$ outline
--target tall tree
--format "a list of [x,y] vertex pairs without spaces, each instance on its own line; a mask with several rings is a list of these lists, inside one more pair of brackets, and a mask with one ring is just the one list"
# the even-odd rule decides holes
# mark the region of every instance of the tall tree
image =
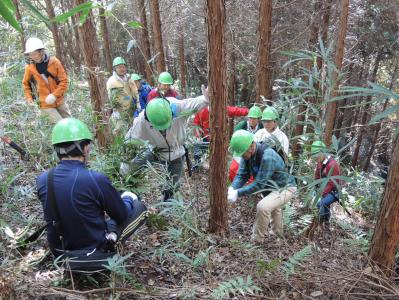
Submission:
[[[234,48],[234,31],[230,29],[230,33],[228,33],[229,39],[228,47],[229,45],[228,57],[227,62],[228,60],[228,81],[227,79],[228,85],[228,91],[227,93],[228,105],[233,106],[235,106],[236,90],[236,60]],[[229,139],[233,133],[234,127],[234,120],[233,118],[229,118],[229,127],[228,125],[229,131],[228,130],[229,134],[228,133]]]
[[[301,102],[299,106],[298,111],[294,134],[295,138],[292,144],[292,151],[293,157],[297,157],[300,154],[301,150],[299,141],[300,137],[303,133],[304,124],[306,111],[306,104],[300,99]],[[310,29],[309,44],[308,46],[310,51],[313,51],[317,46],[318,35],[319,27],[319,19],[320,1],[316,0],[314,2],[313,14],[311,18],[310,25]],[[313,61],[308,61],[306,66],[309,70],[310,75],[313,67]],[[315,102],[314,99],[316,97],[307,97],[313,99],[307,99],[311,102]],[[303,81],[308,81],[309,79],[307,76]]]
[[371,259],[387,275],[391,275],[392,273],[395,262],[395,256],[398,249],[399,241],[399,158],[399,140],[396,136],[392,158],[386,183],[378,219],[375,228],[369,252],[369,255]]
[[103,5],[101,5],[99,9],[100,26],[101,32],[103,39],[103,48],[105,61],[106,63],[107,71],[112,74],[112,63],[111,50],[109,35],[106,17],[105,16],[105,9],[104,7],[105,3],[103,0]]
[[210,84],[210,132],[212,132],[210,144],[210,164],[212,167],[209,172],[210,208],[209,231],[213,233],[225,233],[228,229],[228,214],[226,194],[227,186],[226,187],[227,145],[227,135],[226,108],[227,104],[226,85],[226,74],[224,40],[225,32],[225,0],[206,0],[206,15],[208,42],[207,46],[208,58],[208,81]]
[[[349,0],[341,0],[341,10],[340,21],[337,40],[335,58],[335,63],[337,70],[341,70],[342,66],[344,53],[345,39],[347,29],[347,25],[349,8]],[[336,110],[337,102],[331,102],[327,104],[326,115],[326,121],[324,139],[328,147],[331,143],[332,136],[336,115]],[[338,73],[334,71],[332,83],[335,85],[331,94],[331,98],[337,97],[338,93]]]
[[[360,128],[356,142],[355,148],[354,152],[352,156],[352,167],[356,167],[357,164],[359,159],[360,150],[363,139],[364,133],[365,135],[366,128]],[[365,125],[369,117],[369,112],[370,102],[373,96],[369,95],[366,98],[366,104],[363,109],[363,113],[361,115],[361,124],[359,125]],[[373,83],[376,79],[377,75],[381,60],[382,60],[382,52],[378,52],[377,56],[375,59],[373,70],[371,76],[369,80]]]
[[185,55],[184,50],[185,52],[184,41],[184,30],[182,25],[180,25],[180,28],[178,36],[179,50],[179,65],[180,77],[181,91],[180,91],[184,99],[186,96],[186,87],[187,89],[186,80],[186,70],[185,59]]
[[150,0],[151,6],[151,11],[153,28],[154,36],[155,49],[157,53],[156,64],[157,72],[160,73],[166,70],[165,57],[163,46],[162,32],[160,14],[159,8],[159,4],[158,0]]
[[151,56],[151,52],[149,38],[148,29],[147,18],[146,13],[145,0],[138,0],[138,6],[140,14],[140,21],[142,25],[141,36],[141,41],[143,52],[144,58],[146,62],[145,64],[145,68],[146,78],[150,85],[154,85],[153,75],[152,71],[151,66],[148,62],[150,60]]
[[272,98],[272,71],[270,59],[271,43],[272,10],[272,0],[263,0],[259,2],[259,12],[258,35],[258,56],[256,70],[256,74],[257,94],[256,101],[260,103],[262,96],[269,100],[273,99]]
[[[56,55],[63,65],[66,66],[66,59],[64,55],[63,48],[60,35],[59,33],[58,24],[55,22],[51,22],[51,30],[53,37],[54,43],[56,50]],[[50,20],[54,19],[55,16],[53,4],[52,4],[51,0],[45,0],[46,7],[46,11]]]
[[[373,127],[374,131],[370,149],[367,155],[363,168],[364,171],[367,172],[369,167],[370,163],[372,157],[378,140],[378,136],[380,131],[382,122],[380,121]],[[399,61],[397,60],[392,74],[389,88],[391,91],[394,86],[396,75],[398,71],[399,65]],[[383,105],[382,111],[383,111],[387,108],[390,98],[389,100],[389,96],[385,101]]]
[[[105,78],[104,73],[100,71],[100,60],[99,47],[96,30],[94,25],[92,12],[90,11],[84,24],[79,27],[79,33],[84,61],[87,72],[86,72],[90,89],[90,97],[92,102],[93,110],[96,116],[97,121],[96,124],[96,136],[100,147],[105,147],[110,139],[110,133],[107,116],[104,110],[104,106],[107,101],[107,93],[105,85]],[[75,6],[82,4],[86,1],[84,0],[75,0]]]

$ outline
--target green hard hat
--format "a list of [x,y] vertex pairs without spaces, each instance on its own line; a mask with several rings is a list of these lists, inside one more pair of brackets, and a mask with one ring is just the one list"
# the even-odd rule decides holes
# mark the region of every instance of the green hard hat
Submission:
[[137,80],[141,80],[142,79],[140,75],[135,73],[134,72],[131,76],[131,80],[136,81]]
[[319,141],[314,141],[311,146],[311,154],[313,155],[318,154],[318,153],[323,151],[327,148],[325,143],[323,141],[317,140]]
[[262,115],[261,120],[264,121],[268,121],[272,120],[274,121],[278,119],[278,114],[275,108],[271,107],[266,107],[263,112]]
[[255,118],[257,119],[261,117],[262,116],[262,112],[260,108],[261,107],[259,107],[255,105],[253,106],[249,109],[249,111],[247,117],[250,118]]
[[147,104],[146,109],[146,114],[148,119],[154,128],[158,130],[164,130],[168,129],[171,125],[172,121],[172,111],[169,103],[166,99],[160,98],[155,98]]
[[66,142],[70,142],[84,140],[92,140],[92,135],[88,128],[86,124],[79,120],[74,118],[65,118],[57,122],[52,131],[52,145]]
[[126,65],[126,64],[125,60],[121,57],[116,57],[115,59],[114,57],[113,64],[112,63],[113,67],[117,66],[118,65],[122,65],[120,64]]
[[230,141],[229,151],[233,153],[234,156],[241,156],[248,150],[254,139],[254,134],[250,133],[249,131],[243,130],[237,130],[232,136],[231,140]]
[[173,79],[170,73],[168,72],[163,72],[159,75],[158,80],[158,82],[162,84],[167,84],[172,85],[173,83]]

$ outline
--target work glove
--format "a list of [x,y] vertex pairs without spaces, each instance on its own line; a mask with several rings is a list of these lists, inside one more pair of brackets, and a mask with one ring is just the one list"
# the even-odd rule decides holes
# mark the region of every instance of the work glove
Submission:
[[56,99],[56,98],[53,94],[49,94],[46,98],[45,100],[46,104],[51,105],[55,103]]
[[228,195],[227,198],[229,203],[231,204],[237,201],[238,195],[238,191],[232,187],[229,187],[228,191]]
[[209,92],[207,87],[204,86],[206,85],[201,85],[201,89],[202,93],[206,100],[207,101],[209,102]]
[[121,198],[127,197],[126,196],[131,198],[132,200],[133,201],[138,200],[138,199],[137,195],[131,192],[127,191],[126,190],[123,194],[122,192]]

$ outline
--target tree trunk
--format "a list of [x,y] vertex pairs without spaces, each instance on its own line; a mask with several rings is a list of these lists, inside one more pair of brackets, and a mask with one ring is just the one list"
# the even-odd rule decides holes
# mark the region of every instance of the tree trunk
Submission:
[[[301,102],[299,106],[298,111],[295,128],[294,136],[299,138],[293,139],[292,149],[292,153],[293,157],[298,157],[301,151],[300,142],[299,144],[300,137],[303,133],[304,124],[306,111],[306,105],[301,98]],[[314,10],[310,25],[310,30],[309,43],[308,47],[311,52],[315,48],[317,48],[319,15],[320,5],[319,0],[314,0]],[[313,62],[308,60],[307,67],[311,73],[313,66]],[[311,100],[316,97],[309,97],[307,101],[315,102]],[[308,81],[308,77],[304,77],[304,81]]]
[[[370,164],[370,162],[374,152],[376,144],[378,140],[378,135],[381,128],[382,120],[380,120],[374,127],[374,132],[372,140],[371,147],[368,153],[363,169],[363,171],[367,172]],[[390,90],[392,90],[394,85],[395,80],[397,71],[398,71],[399,62],[397,61],[393,72],[391,78],[389,89]],[[389,100],[389,96],[384,103],[382,110],[383,112],[386,109],[390,99]]]
[[145,4],[145,0],[138,0],[138,6],[140,14],[140,21],[143,27],[141,30],[141,41],[145,63],[145,69],[146,79],[150,85],[154,86],[154,82],[153,73],[151,67],[151,66],[148,62],[151,58],[151,53],[150,46],[148,29],[146,11]]
[[187,89],[186,80],[186,70],[185,59],[184,48],[185,50],[184,43],[184,33],[183,26],[180,25],[179,36],[178,40],[179,48],[179,61],[180,79],[181,89],[181,93],[183,96],[183,98],[186,98],[186,87]]
[[[235,101],[236,95],[235,90],[236,92],[236,69],[235,62],[234,39],[234,34],[233,32],[229,35],[231,35],[230,47],[228,62],[228,94],[227,92],[228,98],[228,105],[232,106],[236,105]],[[228,136],[230,140],[232,133],[233,135],[234,127],[234,118],[229,118],[228,135]]]
[[[51,31],[53,36],[55,48],[56,48],[56,56],[61,62],[63,66],[66,66],[66,62],[64,54],[62,50],[63,48],[59,34],[59,32],[58,27],[56,22],[51,22]],[[54,19],[55,15],[53,6],[51,0],[45,0],[46,7],[46,11],[50,20]]]
[[16,19],[19,23],[21,27],[20,37],[21,41],[21,46],[23,50],[24,52],[25,50],[25,42],[26,40],[24,27],[23,27],[22,23],[21,19],[22,20],[19,8],[18,0],[13,0],[13,3],[15,7],[15,13]]
[[380,210],[370,247],[369,254],[372,261],[387,275],[392,275],[395,262],[395,257],[399,243],[399,160],[399,139],[396,138],[394,146],[394,150],[390,166]]
[[272,0],[261,0],[259,4],[258,43],[258,57],[256,69],[256,82],[257,86],[256,93],[257,91],[256,100],[258,103],[261,102],[261,96],[265,97],[266,99],[271,100],[272,98],[272,71],[270,59],[271,41],[272,13]]
[[[104,57],[106,64],[107,71],[111,74],[112,74],[112,64],[111,49],[109,35],[106,18],[105,15],[105,10],[103,6],[100,6],[99,10],[100,26],[101,31],[103,39],[103,43],[104,49],[103,48],[104,53]],[[103,5],[105,5],[104,3],[103,1]]]
[[152,23],[153,25],[154,39],[156,52],[158,53],[158,57],[156,59],[156,66],[158,74],[164,71],[166,71],[165,56],[163,48],[163,42],[162,35],[161,22],[160,17],[159,4],[158,0],[150,0],[151,6]]
[[[345,39],[347,28],[348,15],[349,9],[349,0],[342,0],[341,7],[341,14],[340,18],[339,31],[337,40],[335,62],[336,67],[338,71],[341,70],[343,61],[344,51]],[[337,102],[331,102],[327,104],[326,114],[327,120],[326,118],[325,132],[324,139],[327,146],[331,145],[332,136],[336,114],[336,110]],[[338,73],[334,72],[332,81],[334,85],[332,95],[331,93],[331,98],[338,96]]]
[[[85,66],[87,70],[87,76],[90,89],[90,97],[95,115],[97,120],[96,127],[96,136],[100,147],[104,148],[110,140],[110,132],[108,122],[108,118],[103,110],[104,106],[107,101],[107,94],[104,73],[100,71],[100,61],[99,46],[96,31],[92,19],[92,12],[90,12],[85,23],[79,27],[79,35],[81,39],[82,50]],[[75,5],[83,4],[86,0],[75,0]]]
[[243,104],[248,107],[249,99],[249,81],[248,70],[246,66],[244,66],[240,72],[240,80],[242,84],[241,93],[241,99],[240,99]]
[[210,144],[210,165],[213,166],[209,171],[209,182],[210,208],[209,231],[212,233],[217,233],[222,234],[228,231],[228,209],[226,195],[227,185],[226,187],[227,145],[227,138],[226,105],[227,101],[226,88],[226,76],[224,40],[225,32],[225,0],[206,0],[206,15],[208,43],[207,47],[208,59],[208,81],[210,84],[210,131],[212,132]]
[[[357,165],[357,164],[359,157],[360,150],[363,138],[364,133],[366,129],[364,128],[360,128],[353,156],[352,157],[352,166],[354,169]],[[364,108],[361,120],[361,124],[359,125],[363,125],[366,124],[368,118],[369,110],[370,103],[372,96],[370,95],[366,97],[366,104]],[[381,51],[377,56],[375,62],[373,72],[370,80],[371,82],[375,82],[380,62],[382,58]]]

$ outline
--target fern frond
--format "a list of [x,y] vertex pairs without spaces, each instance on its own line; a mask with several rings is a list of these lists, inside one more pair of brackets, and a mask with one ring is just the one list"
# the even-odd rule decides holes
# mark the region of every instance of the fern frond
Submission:
[[302,249],[294,254],[293,256],[289,257],[287,261],[283,264],[282,268],[285,274],[286,278],[287,278],[295,272],[295,267],[297,266],[312,254],[312,245],[308,245]]
[[248,295],[254,295],[262,290],[259,287],[255,285],[250,274],[245,279],[239,276],[224,282],[220,283],[217,288],[213,290],[212,297],[214,299],[220,299],[229,298],[230,295],[236,296],[236,295],[240,294],[243,296]]

